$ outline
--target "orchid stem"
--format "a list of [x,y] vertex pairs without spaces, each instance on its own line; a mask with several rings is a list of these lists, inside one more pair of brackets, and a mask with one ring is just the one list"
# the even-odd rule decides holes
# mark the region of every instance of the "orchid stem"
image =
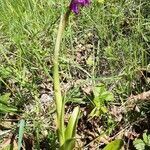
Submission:
[[62,146],[65,140],[64,129],[65,131],[64,124],[64,108],[65,110],[64,106],[64,104],[65,106],[64,101],[61,94],[60,82],[59,75],[59,58],[60,46],[63,34],[64,31],[68,21],[70,12],[69,9],[66,14],[62,15],[61,16],[60,22],[57,35],[55,46],[54,53],[54,62],[53,60],[54,66],[54,71],[53,75],[54,81],[54,93],[56,106],[57,116],[57,124],[58,134],[60,145],[61,146]]

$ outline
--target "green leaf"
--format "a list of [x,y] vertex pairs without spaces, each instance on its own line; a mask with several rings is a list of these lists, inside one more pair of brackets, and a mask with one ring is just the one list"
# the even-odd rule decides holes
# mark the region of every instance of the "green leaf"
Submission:
[[10,106],[8,105],[8,101],[10,97],[10,93],[7,93],[1,96],[0,97],[0,113],[4,113],[15,112],[18,110],[12,106]]
[[89,115],[90,117],[99,116],[100,116],[101,112],[101,110],[95,107],[91,112]]
[[107,91],[106,91],[101,94],[101,98],[105,100],[106,101],[113,101],[114,100],[114,96],[111,92]]
[[147,144],[150,148],[150,135],[148,135],[147,137],[148,141],[147,139]]
[[74,137],[75,136],[77,121],[78,121],[79,113],[80,112],[79,107],[75,107],[72,113],[68,123],[67,127],[65,131],[65,138],[66,140]]
[[94,95],[94,97],[98,97],[99,95],[105,91],[105,85],[101,83],[101,84],[98,85],[94,87],[93,91]]
[[17,112],[17,109],[13,107],[5,105],[0,103],[0,113],[3,113],[1,114],[6,113],[13,112]]
[[0,76],[4,79],[5,79],[11,76],[11,68],[2,66],[1,68],[0,66]]
[[97,86],[93,89],[94,96],[94,100],[93,100],[96,105],[101,105],[99,103],[103,104],[105,100],[106,101],[113,101],[114,100],[114,96],[113,93],[110,92],[106,90],[105,85],[103,84],[101,84]]
[[103,99],[102,101],[99,97],[95,97],[93,100],[94,103],[97,108],[99,108],[104,104]]
[[75,140],[74,138],[70,139],[69,139],[66,141],[65,142],[60,148],[60,150],[73,150],[74,146]]
[[137,140],[134,140],[133,144],[136,149],[137,150],[145,150],[145,142],[144,144],[143,140],[139,139],[135,139]]
[[[74,138],[75,137],[76,129],[77,124],[79,115],[80,112],[79,107],[75,107],[72,113],[67,126],[65,132],[65,144],[66,142],[66,141]],[[75,142],[72,142],[71,140],[70,144],[65,145],[68,146],[66,148],[67,150],[70,150],[68,149],[67,148],[69,147],[74,147]]]
[[93,55],[90,55],[88,59],[86,61],[87,65],[92,66],[93,66],[94,62]]
[[143,140],[147,146],[150,146],[150,135],[148,135],[145,133],[143,133]]
[[25,124],[25,120],[23,119],[21,119],[19,125],[19,131],[18,144],[18,150],[20,150],[22,146],[22,142],[24,131]]
[[143,133],[143,140],[147,145],[148,141],[148,137],[146,133]]
[[113,141],[108,144],[103,150],[120,150],[123,145],[123,140],[119,139],[117,139]]
[[108,111],[106,107],[104,105],[103,107],[102,105],[101,110],[103,113],[107,113]]
[[0,96],[0,103],[7,104],[8,104],[8,101],[10,97],[10,93],[5,93],[4,95]]

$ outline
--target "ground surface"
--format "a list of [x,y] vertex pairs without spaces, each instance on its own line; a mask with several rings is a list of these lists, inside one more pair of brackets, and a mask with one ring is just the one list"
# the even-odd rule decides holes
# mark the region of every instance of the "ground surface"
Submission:
[[[66,97],[66,114],[65,123],[67,124],[69,115],[74,107],[79,105],[82,112],[78,124],[76,149],[101,149],[112,140],[120,138],[124,140],[124,149],[134,150],[133,141],[137,138],[142,138],[143,133],[149,134],[150,130],[150,114],[149,110],[150,90],[150,19],[149,11],[150,7],[150,1],[130,0],[112,1],[99,1],[93,0],[91,5],[81,11],[79,15],[71,15],[62,43],[60,58],[60,78],[63,96]],[[44,0],[40,1],[30,0],[12,0],[6,1],[0,0],[0,96],[0,138],[1,148],[5,149],[11,145],[15,149],[18,145],[18,125],[21,118],[26,122],[23,139],[23,149],[56,149],[58,145],[55,122],[56,118],[53,94],[53,66],[52,59],[58,25],[62,8],[68,5],[68,1],[62,4],[59,0]],[[97,106],[94,102],[94,88],[100,85],[104,87],[100,93],[98,101],[100,110],[98,116],[91,116],[91,112]],[[101,96],[106,92],[106,97]]]

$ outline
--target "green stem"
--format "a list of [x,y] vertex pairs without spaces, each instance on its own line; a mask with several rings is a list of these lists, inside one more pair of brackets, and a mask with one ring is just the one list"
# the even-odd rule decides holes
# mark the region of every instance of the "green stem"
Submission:
[[54,55],[54,75],[53,73],[54,77],[54,90],[55,100],[57,112],[57,126],[59,139],[60,145],[61,147],[63,144],[65,139],[64,134],[64,128],[65,130],[64,125],[64,102],[62,98],[60,85],[59,72],[59,56],[60,46],[62,38],[62,36],[69,18],[70,11],[68,10],[66,14],[62,15],[61,16],[60,22],[57,35],[55,46]]

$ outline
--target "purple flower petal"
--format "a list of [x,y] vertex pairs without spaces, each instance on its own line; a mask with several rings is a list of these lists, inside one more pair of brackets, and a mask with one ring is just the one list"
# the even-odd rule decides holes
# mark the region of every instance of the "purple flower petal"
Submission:
[[73,2],[70,6],[70,8],[74,13],[78,14],[79,10],[78,8],[78,4],[74,3]]
[[79,6],[83,6],[81,7],[88,5],[89,5],[90,1],[91,0],[72,0],[70,6],[70,10],[71,10],[76,14],[80,13],[79,12]]

